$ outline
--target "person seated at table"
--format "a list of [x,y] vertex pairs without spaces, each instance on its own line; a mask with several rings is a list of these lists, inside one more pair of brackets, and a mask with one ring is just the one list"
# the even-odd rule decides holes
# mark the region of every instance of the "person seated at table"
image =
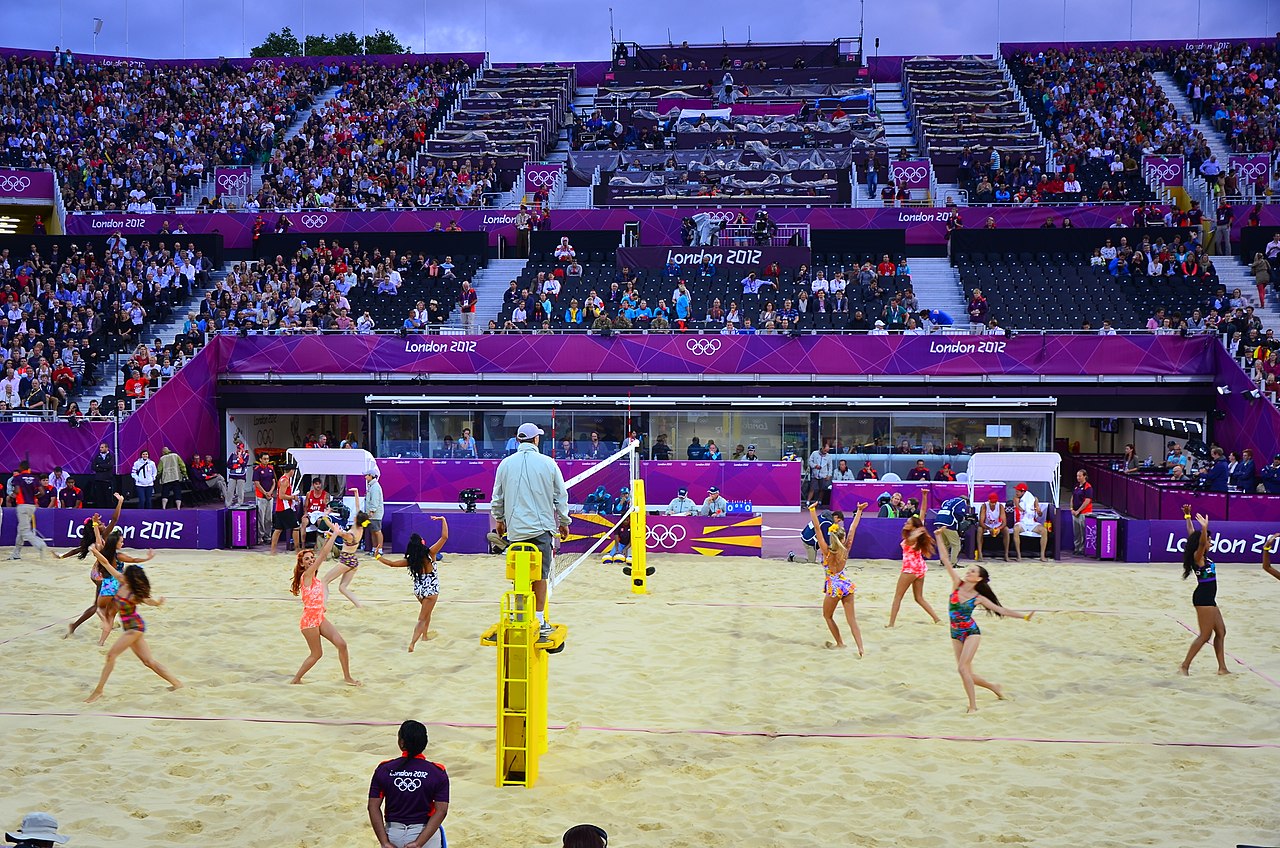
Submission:
[[603,514],[608,511],[612,503],[612,498],[604,485],[600,485],[594,491],[587,495],[584,504],[584,512],[589,513]]
[[917,460],[914,467],[908,473],[908,481],[926,481],[930,480],[931,474],[929,470],[926,466],[924,460]]
[[630,510],[632,504],[630,492],[628,487],[622,487],[619,492],[618,496],[612,499],[611,508],[611,513],[615,515],[621,515]]
[[857,474],[857,480],[878,480],[878,474],[872,466],[871,460],[866,460],[862,468]]
[[1191,476],[1186,473],[1184,466],[1176,465],[1172,469],[1169,480],[1180,485],[1190,485],[1193,481]]
[[855,474],[849,467],[847,460],[840,459],[834,472],[832,477],[833,481],[854,481],[858,479],[864,479]]
[[952,469],[951,463],[947,462],[942,465],[934,477],[935,482],[956,482],[956,475]]
[[698,513],[700,516],[722,516],[726,514],[728,506],[727,502],[720,494],[720,490],[715,486],[710,486],[707,491],[707,495]]
[[666,510],[666,515],[681,516],[689,516],[698,513],[698,506],[693,500],[688,497],[688,492],[687,488],[679,488],[677,497],[670,501]]
[[1183,452],[1183,447],[1175,442],[1169,442],[1170,451],[1165,461],[1165,468],[1170,470],[1171,474],[1174,467],[1181,466],[1185,472],[1189,460],[1188,456]]

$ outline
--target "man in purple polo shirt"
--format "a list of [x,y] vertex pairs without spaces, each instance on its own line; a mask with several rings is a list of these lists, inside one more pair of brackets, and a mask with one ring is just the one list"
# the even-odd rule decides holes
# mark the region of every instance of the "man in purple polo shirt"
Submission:
[[423,755],[428,739],[425,725],[409,719],[401,725],[398,736],[402,757],[381,763],[375,771],[370,784],[368,807],[371,824],[381,848],[439,848],[442,842],[441,825],[449,810],[449,781],[443,765],[427,761]]
[[25,542],[29,543],[38,550],[41,560],[43,560],[46,543],[38,534],[35,527],[35,516],[42,487],[39,475],[31,471],[29,463],[23,459],[13,479],[17,518],[15,545],[10,560],[21,559],[21,550]]

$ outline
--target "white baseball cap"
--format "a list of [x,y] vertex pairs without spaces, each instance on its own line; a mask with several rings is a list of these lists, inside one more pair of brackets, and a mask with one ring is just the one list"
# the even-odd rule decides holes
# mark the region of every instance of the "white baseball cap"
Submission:
[[543,430],[535,424],[527,422],[518,427],[517,434],[518,438],[527,440],[544,434]]

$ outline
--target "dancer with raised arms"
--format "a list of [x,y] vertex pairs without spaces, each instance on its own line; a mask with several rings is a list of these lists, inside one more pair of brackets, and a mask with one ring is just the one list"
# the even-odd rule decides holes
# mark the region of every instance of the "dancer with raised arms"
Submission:
[[404,558],[393,560],[381,555],[377,557],[379,562],[392,568],[407,567],[413,582],[414,593],[420,604],[419,615],[408,646],[408,652],[412,653],[419,639],[428,638],[430,618],[439,595],[439,580],[435,565],[436,559],[448,539],[448,524],[445,516],[431,516],[432,520],[441,521],[441,531],[439,539],[429,548],[420,535],[415,533],[410,536]]
[[304,676],[323,656],[321,638],[327,639],[337,649],[344,680],[349,685],[360,687],[361,683],[350,675],[348,645],[335,626],[325,618],[327,583],[316,576],[319,564],[328,558],[338,537],[337,532],[329,531],[318,550],[305,549],[298,552],[290,589],[291,593],[302,598],[304,609],[300,622],[300,629],[310,649],[310,654],[303,662],[291,683],[300,684]]
[[942,622],[924,596],[923,589],[927,569],[926,558],[932,556],[937,545],[925,526],[923,517],[927,515],[928,490],[925,490],[922,497],[920,513],[909,517],[903,525],[901,547],[903,554],[903,563],[896,587],[887,628],[893,628],[903,599],[908,589],[912,591],[914,600],[932,618],[934,625]]
[[[118,521],[124,500],[123,495],[115,493],[116,507],[111,519],[104,531],[101,524],[101,516],[96,513],[82,524],[80,531],[80,545],[60,555],[58,559],[65,559],[75,556],[82,560],[88,556],[92,547],[101,547],[104,535],[110,533],[115,527]],[[95,560],[90,572],[90,578],[94,586],[94,593],[92,603],[68,629],[63,638],[70,638],[79,626],[97,613],[100,588],[106,574]]]
[[[183,684],[162,665],[153,658],[145,638],[146,624],[137,610],[140,603],[158,607],[164,604],[165,598],[153,598],[147,573],[140,564],[129,564],[121,572],[116,566],[115,560],[95,549],[90,550],[111,579],[119,583],[112,599],[118,611],[123,633],[108,651],[98,684],[85,701],[91,703],[101,698],[106,683],[113,671],[118,657],[126,650],[132,650],[142,663],[170,684],[170,691],[181,688]],[[119,536],[119,527],[108,536],[108,543]],[[147,560],[154,556],[154,551],[150,551]]]
[[842,522],[832,521],[825,537],[820,526],[817,510],[819,503],[815,501],[809,504],[810,519],[816,533],[816,542],[822,554],[825,573],[823,608],[824,619],[835,641],[824,643],[827,648],[842,649],[847,647],[842,638],[839,628],[834,619],[834,612],[837,605],[842,607],[860,657],[864,656],[864,647],[860,630],[856,620],[854,601],[855,585],[845,572],[849,549],[867,504],[859,504],[846,538]]
[[[101,624],[101,632],[99,646],[105,645],[113,628],[119,607],[115,597],[121,585],[117,577],[109,573],[103,575],[99,588],[97,611]],[[123,568],[122,564],[129,565],[141,565],[151,560],[155,554],[154,550],[149,550],[146,556],[139,558],[122,552],[118,549],[123,543],[123,530],[118,525],[105,534],[100,545],[90,549],[97,559],[106,558],[114,568]]]
[[[339,591],[357,607],[362,606],[358,598],[349,590],[349,586],[360,563],[358,556],[360,543],[366,529],[371,524],[368,515],[362,510],[359,490],[354,487],[349,490],[355,495],[356,511],[355,519],[350,530],[336,530],[337,537],[341,539],[342,546],[338,556],[338,564],[322,579],[326,586],[336,578],[341,577]],[[333,519],[321,519],[327,522]]]
[[953,567],[944,548],[939,557],[952,579],[952,590],[949,600],[950,634],[956,658],[958,672],[962,680],[968,701],[968,713],[977,712],[975,687],[979,686],[993,692],[1000,701],[1005,699],[1003,688],[974,673],[972,665],[981,641],[981,631],[973,617],[976,606],[981,605],[988,613],[1006,617],[1017,617],[1029,622],[1035,612],[1021,612],[1003,607],[990,584],[990,575],[981,565],[971,565],[961,574]]
[[1190,505],[1183,505],[1183,511],[1188,534],[1184,554],[1183,569],[1183,580],[1195,573],[1197,584],[1192,596],[1192,602],[1196,612],[1199,633],[1193,641],[1180,668],[1181,675],[1188,676],[1191,662],[1206,643],[1212,641],[1215,655],[1218,662],[1218,675],[1230,674],[1225,662],[1225,643],[1226,629],[1224,619],[1216,603],[1216,565],[1208,556],[1211,537],[1208,531],[1209,518],[1198,513],[1194,518],[1200,529],[1195,529]]

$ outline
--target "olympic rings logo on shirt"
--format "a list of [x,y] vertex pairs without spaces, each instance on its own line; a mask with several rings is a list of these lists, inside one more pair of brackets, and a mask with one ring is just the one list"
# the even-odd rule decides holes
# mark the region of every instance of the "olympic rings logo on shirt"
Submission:
[[1254,160],[1252,161],[1237,162],[1236,165],[1240,172],[1241,176],[1250,181],[1254,181],[1259,177],[1269,172],[1269,165],[1266,161]]
[[721,348],[722,344],[719,339],[698,337],[688,339],[686,345],[689,351],[696,356],[710,356],[716,354]]
[[242,191],[248,188],[250,177],[249,172],[243,172],[239,173],[223,173],[218,175],[216,184],[230,194],[238,191]]
[[1160,162],[1162,163],[1148,165],[1149,172],[1158,180],[1163,182],[1180,178],[1182,174],[1182,167],[1181,163],[1175,162]]
[[327,215],[318,214],[320,215],[303,215],[300,220],[303,227],[310,229],[314,229],[322,227],[326,225],[328,221]]
[[646,535],[646,540],[650,545],[667,550],[672,550],[681,542],[685,540],[687,532],[683,525],[670,525],[668,526],[649,526]]
[[538,187],[551,187],[559,177],[560,173],[560,169],[549,169],[547,170],[533,170],[526,172],[526,184]]
[[896,165],[891,169],[895,179],[904,179],[910,183],[915,183],[922,182],[927,176],[928,171],[926,167],[922,166],[902,166]]
[[25,192],[32,184],[30,178],[23,176],[6,175],[0,178],[0,191]]
[[421,780],[414,778],[408,778],[398,777],[393,781],[393,785],[400,791],[405,792],[415,791],[421,787]]

